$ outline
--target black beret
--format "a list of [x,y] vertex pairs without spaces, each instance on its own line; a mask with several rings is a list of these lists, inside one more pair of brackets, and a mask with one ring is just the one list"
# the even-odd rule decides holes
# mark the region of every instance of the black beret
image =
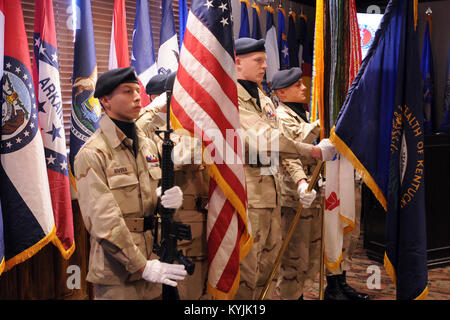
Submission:
[[156,94],[157,95],[161,94],[166,91],[165,90],[165,85],[167,77],[167,74],[157,74],[150,79],[146,86],[146,92],[148,95],[152,95]]
[[118,68],[107,71],[100,75],[97,81],[95,90],[94,95],[95,98],[100,98],[111,93],[116,87],[123,83],[139,83],[137,75],[133,67],[126,67],[124,68]]
[[240,55],[253,52],[265,52],[265,40],[263,39],[258,40],[251,38],[244,37],[236,40],[235,41],[235,47],[236,55]]
[[286,88],[292,85],[298,81],[301,77],[302,76],[302,72],[301,68],[297,67],[292,67],[294,68],[279,71],[274,74],[272,78],[271,87],[272,90],[276,90]]

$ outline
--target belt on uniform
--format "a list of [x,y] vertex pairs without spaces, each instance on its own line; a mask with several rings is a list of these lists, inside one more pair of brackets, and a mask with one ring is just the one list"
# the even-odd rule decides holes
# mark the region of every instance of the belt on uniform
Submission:
[[143,232],[148,230],[152,230],[154,226],[154,217],[152,216],[147,216],[149,217],[133,218],[124,218],[125,223],[128,228],[131,232]]

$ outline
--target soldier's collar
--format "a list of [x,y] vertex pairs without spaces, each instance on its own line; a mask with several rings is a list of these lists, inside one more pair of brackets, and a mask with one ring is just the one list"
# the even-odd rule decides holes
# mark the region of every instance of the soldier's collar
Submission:
[[126,136],[122,131],[118,130],[118,128],[108,115],[104,114],[104,115],[100,121],[100,127],[101,129],[104,133],[106,138],[111,146],[111,147],[116,148],[121,144],[124,139],[126,139]]

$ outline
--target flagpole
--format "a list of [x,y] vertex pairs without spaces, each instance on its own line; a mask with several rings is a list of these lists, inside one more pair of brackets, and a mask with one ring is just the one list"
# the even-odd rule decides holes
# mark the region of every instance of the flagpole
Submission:
[[[325,238],[324,240],[325,232],[325,192],[322,200],[321,211],[322,215],[321,220],[321,243],[320,262],[319,285],[319,300],[324,300],[325,257]],[[322,95],[323,103],[323,126],[321,129],[321,138],[329,138],[330,134],[331,124],[333,120],[330,115],[330,110],[333,106],[330,105],[330,101],[328,98],[332,89],[329,81],[323,81],[323,97]],[[323,41],[323,54],[324,63],[323,65],[324,79],[328,79],[331,73],[331,67],[330,63],[331,59],[331,52],[330,48],[331,38],[330,34],[331,22],[329,15],[325,15],[323,18],[323,27],[325,35]],[[323,4],[325,12],[329,12],[329,4],[325,0]],[[326,178],[326,164],[325,161],[323,165],[324,169],[324,173],[323,177]]]
[[[297,225],[300,219],[303,209],[303,205],[302,207],[301,203],[294,217],[285,239],[281,247],[270,274],[260,295],[259,300],[264,300],[265,296],[266,296],[271,283],[274,278],[276,274],[282,258]],[[321,170],[324,164],[322,161],[318,161],[307,189],[307,193],[311,192],[314,187],[318,181]]]
[[[321,211],[322,215],[321,218],[321,242],[320,261],[320,265],[319,286],[319,300],[324,300],[324,276],[325,270],[324,265],[325,267],[324,258],[325,243],[324,239],[325,229],[324,219],[325,215],[324,216],[325,210],[325,195],[322,200],[321,207]],[[327,164],[323,163],[324,171],[324,176],[326,176],[326,165]]]

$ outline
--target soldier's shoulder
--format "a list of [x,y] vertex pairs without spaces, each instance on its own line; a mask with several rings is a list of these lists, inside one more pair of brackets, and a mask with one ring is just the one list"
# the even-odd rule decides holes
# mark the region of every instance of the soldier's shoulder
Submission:
[[76,157],[81,154],[89,154],[99,152],[106,149],[107,148],[107,144],[102,135],[100,131],[101,130],[97,130],[88,139],[80,149],[78,152]]

